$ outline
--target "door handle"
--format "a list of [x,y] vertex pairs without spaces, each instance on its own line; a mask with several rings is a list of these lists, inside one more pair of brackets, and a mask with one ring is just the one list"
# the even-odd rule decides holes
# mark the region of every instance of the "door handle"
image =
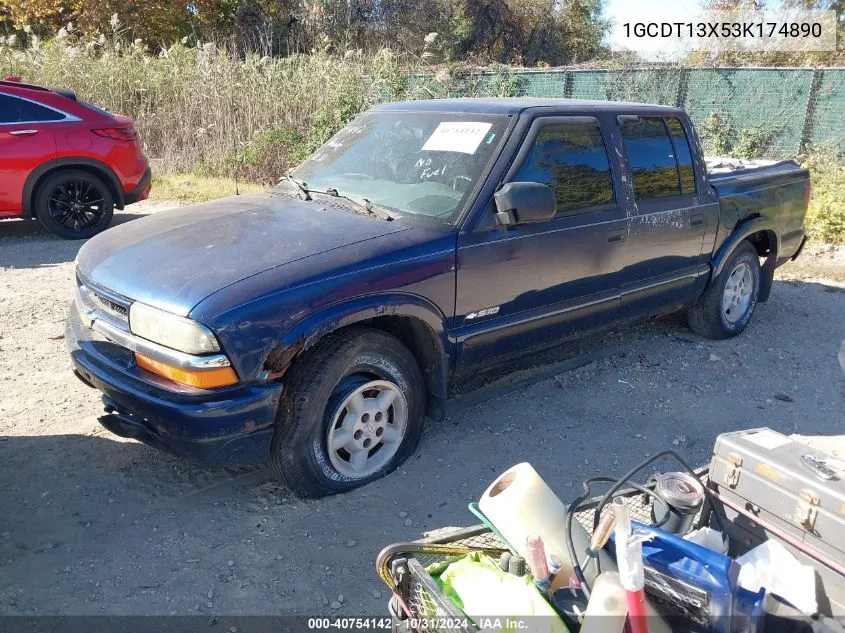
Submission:
[[624,242],[627,236],[627,229],[619,229],[615,230],[608,231],[607,243],[620,243]]
[[37,134],[39,130],[33,129],[23,129],[21,130],[13,130],[9,132],[10,135],[21,136],[27,136]]
[[705,224],[705,216],[702,214],[696,214],[691,216],[690,221],[690,226],[693,228],[702,228]]

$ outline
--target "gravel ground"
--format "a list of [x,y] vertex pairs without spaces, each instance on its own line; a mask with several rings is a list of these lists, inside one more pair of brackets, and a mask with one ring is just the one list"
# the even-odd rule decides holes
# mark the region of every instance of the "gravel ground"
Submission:
[[[694,337],[677,315],[608,333],[541,359],[558,364],[529,367],[451,401],[448,419],[429,425],[418,454],[393,475],[350,494],[312,502],[299,501],[272,480],[267,470],[210,469],[110,435],[95,422],[100,412],[98,394],[72,377],[61,333],[72,290],[72,261],[80,244],[51,237],[29,221],[0,222],[0,592],[0,614],[340,614],[376,616],[386,614],[386,592],[374,572],[374,560],[381,547],[441,526],[475,523],[466,508],[497,474],[518,461],[529,460],[565,500],[574,496],[582,479],[595,474],[619,474],[649,454],[673,446],[695,464],[706,463],[718,432],[767,425],[842,455],[845,410],[836,354],[845,333],[845,286],[835,280],[845,263],[845,252],[834,250],[820,255],[833,281],[813,280],[812,269],[784,267],[769,302],[761,305],[747,333],[731,341],[713,342]],[[140,204],[116,221],[161,210],[168,205]]]

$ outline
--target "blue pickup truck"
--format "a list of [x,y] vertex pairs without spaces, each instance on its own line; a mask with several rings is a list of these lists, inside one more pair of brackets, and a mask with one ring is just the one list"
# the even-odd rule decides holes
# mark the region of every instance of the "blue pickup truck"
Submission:
[[392,471],[416,449],[426,416],[442,417],[449,385],[465,376],[599,329],[669,311],[686,309],[692,331],[710,338],[734,337],[746,327],[758,302],[768,300],[775,267],[798,255],[805,241],[804,220],[810,190],[809,173],[792,162],[704,160],[692,125],[682,109],[646,104],[543,99],[459,99],[386,104],[359,115],[271,190],[174,210],[115,227],[87,242],[76,261],[76,298],[69,315],[67,338],[74,372],[86,384],[102,391],[105,413],[99,421],[112,432],[179,454],[219,463],[268,463],[296,494],[314,497],[350,490]]

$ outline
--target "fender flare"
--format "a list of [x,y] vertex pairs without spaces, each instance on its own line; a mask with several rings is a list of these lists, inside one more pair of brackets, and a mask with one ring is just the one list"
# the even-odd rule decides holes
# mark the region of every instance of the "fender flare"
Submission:
[[401,293],[387,293],[360,297],[328,306],[310,314],[287,329],[267,355],[264,365],[276,377],[282,376],[301,354],[311,349],[326,337],[339,329],[380,317],[402,317],[414,319],[424,324],[430,331],[435,348],[430,367],[422,367],[430,397],[428,414],[438,419],[443,417],[448,383],[451,372],[451,360],[454,356],[446,328],[446,317],[436,305],[421,296]]
[[124,209],[125,199],[123,189],[115,172],[106,164],[100,161],[85,157],[62,157],[53,159],[36,167],[29,175],[24,185],[22,197],[22,207],[25,216],[34,216],[33,195],[38,182],[49,172],[62,168],[68,168],[81,167],[95,170],[105,177],[115,199],[115,208]]
[[773,245],[762,267],[761,284],[758,300],[764,302],[768,299],[772,286],[774,273],[776,266],[780,249],[780,237],[772,222],[766,218],[758,217],[737,226],[719,248],[711,263],[712,270],[711,277],[711,282],[721,274],[730,256],[739,245],[752,234],[763,232],[768,234]]

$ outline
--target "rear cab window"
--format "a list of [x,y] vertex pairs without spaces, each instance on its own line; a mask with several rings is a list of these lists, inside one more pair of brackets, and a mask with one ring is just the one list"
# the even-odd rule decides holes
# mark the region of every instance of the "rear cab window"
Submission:
[[509,178],[513,182],[535,182],[548,185],[555,194],[558,216],[576,214],[607,207],[614,204],[613,181],[608,157],[598,120],[584,121],[584,117],[578,117],[579,121],[549,123],[539,130],[516,172]]
[[694,194],[696,190],[695,176],[689,142],[680,119],[673,117],[668,117],[664,119],[667,126],[674,147],[678,165],[682,194]]
[[652,117],[627,115],[619,117],[620,130],[632,177],[634,190],[637,200],[642,200],[691,194],[696,192],[695,178],[690,147],[681,121],[676,117]]

